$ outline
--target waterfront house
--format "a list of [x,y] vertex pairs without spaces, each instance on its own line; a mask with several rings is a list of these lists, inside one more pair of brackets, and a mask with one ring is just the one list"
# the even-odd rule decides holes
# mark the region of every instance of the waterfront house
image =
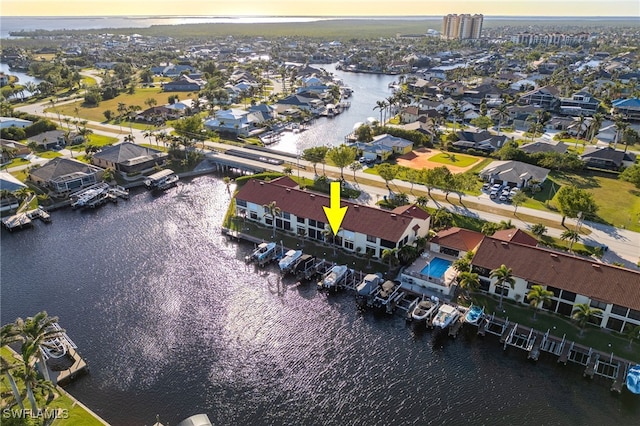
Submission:
[[387,134],[380,134],[382,135],[375,136],[370,144],[379,145],[385,147],[390,148],[394,154],[402,155],[411,152],[413,149],[413,143],[405,139]]
[[29,173],[29,179],[36,184],[52,191],[55,195],[62,196],[94,184],[100,181],[104,170],[94,165],[87,164],[76,160],[61,157],[57,157],[49,161],[40,167],[32,168]]
[[508,228],[510,229],[499,230],[495,232],[492,236],[494,238],[502,241],[513,242],[525,245],[536,247],[538,244],[538,240],[532,236],[525,232],[519,229],[515,228]]
[[511,187],[525,188],[529,185],[531,181],[535,181],[539,184],[545,181],[550,170],[548,169],[517,161],[494,161],[478,173],[481,178],[488,182],[506,184]]
[[585,163],[586,167],[590,167],[603,169],[618,170],[623,167],[628,167],[634,165],[636,162],[636,155],[630,152],[626,152],[609,147],[587,146],[580,157]]
[[[12,193],[28,186],[6,171],[0,171],[0,191],[8,191]],[[8,194],[8,195],[0,197],[0,212],[16,210],[19,206],[19,199],[13,194]]]
[[[325,230],[329,228],[323,206],[330,206],[329,196],[300,189],[294,181],[286,176],[269,182],[254,180],[248,182],[236,193],[236,215],[269,227],[273,226],[274,219],[276,228],[297,235],[301,232],[310,240],[325,241]],[[424,237],[428,234],[430,218],[423,210],[410,206],[402,211],[391,211],[342,200],[341,205],[348,208],[339,232],[332,244],[350,252],[369,253],[374,257],[380,258],[384,249],[400,248],[404,245],[413,243],[418,237]],[[271,216],[268,209],[263,206],[274,203],[282,212],[275,217]]]
[[633,121],[640,121],[640,98],[627,98],[629,99],[622,98],[612,101],[612,114],[619,114],[628,120]]
[[[570,317],[575,304],[585,303],[594,308],[602,309],[603,313],[593,318],[593,323],[600,327],[619,332],[623,331],[627,324],[634,326],[640,325],[640,273],[620,267],[597,262],[592,259],[579,257],[538,247],[500,240],[492,237],[485,237],[479,246],[472,261],[473,270],[480,275],[481,289],[489,293],[502,294],[507,298],[526,304],[526,294],[533,285],[541,285],[554,294],[550,304],[541,308]],[[514,289],[509,286],[497,287],[495,278],[490,278],[491,271],[504,265],[511,269],[515,282]]]
[[568,149],[567,145],[560,141],[547,140],[549,141],[537,141],[526,144],[520,146],[520,149],[528,154],[531,154],[543,152],[554,152],[562,154],[566,153]]
[[110,168],[116,171],[127,173],[131,173],[140,172],[154,167],[163,165],[166,161],[168,157],[167,153],[128,142],[124,142],[112,146],[106,147],[92,156],[92,163],[97,166],[104,168]]
[[457,258],[463,258],[469,252],[473,252],[481,242],[485,235],[479,232],[457,227],[451,227],[440,231],[430,240],[430,251],[443,254]]
[[252,125],[249,118],[250,113],[246,111],[238,109],[219,110],[214,117],[207,119],[204,123],[204,127],[209,130],[216,131],[221,133],[234,134],[237,136],[247,136],[252,128]]
[[275,104],[277,109],[277,113],[282,113],[287,110],[291,109],[295,109],[308,111],[314,114],[320,114],[324,107],[324,103],[320,100],[301,96],[296,94],[288,96],[280,100]]

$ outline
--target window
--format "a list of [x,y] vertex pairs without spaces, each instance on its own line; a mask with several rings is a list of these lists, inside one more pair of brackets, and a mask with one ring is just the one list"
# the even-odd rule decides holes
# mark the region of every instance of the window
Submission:
[[480,286],[479,288],[484,291],[488,292],[490,287],[490,281],[484,278],[480,278]]
[[370,255],[374,257],[376,256],[376,248],[374,247],[367,246],[366,249],[366,254]]
[[314,229],[310,229],[307,231],[309,238],[314,239],[318,239],[318,235],[316,234],[320,234]]
[[305,222],[305,218],[301,217],[297,217],[297,223],[299,223],[304,224]]
[[258,220],[258,217],[257,212],[253,211],[251,211],[250,214],[250,218],[254,220]]
[[640,320],[640,311],[639,311],[631,309],[629,311],[628,317],[629,319]]
[[563,290],[560,298],[571,302],[575,301],[576,295],[576,293],[571,292],[564,290]]
[[607,329],[612,330],[617,332],[621,332],[623,327],[624,323],[622,320],[614,318],[613,319],[612,317],[608,319],[606,326]]
[[557,312],[563,315],[567,316],[571,316],[573,308],[573,305],[571,304],[560,302],[558,305],[558,310]]
[[283,212],[282,215],[283,218],[286,219],[290,219],[290,213],[286,212]]
[[508,298],[510,287],[511,286],[496,286],[494,292],[499,295],[502,293],[503,296],[507,296]]
[[606,309],[607,305],[607,303],[598,301],[592,299],[590,303],[590,307],[600,309],[604,311]]
[[440,253],[454,257],[459,257],[460,252],[457,250],[456,250],[441,246],[440,249]]
[[551,286],[547,286],[547,290],[553,292],[554,296],[559,298],[561,290],[557,288]]
[[369,242],[373,243],[377,243],[377,237],[369,235],[367,235],[367,237],[366,241]]
[[246,200],[244,200],[236,199],[236,205],[240,207],[247,207],[247,204]]
[[349,250],[354,250],[354,242],[350,240],[345,240],[344,243],[344,247]]
[[270,226],[274,225],[273,224],[273,217],[269,216],[265,216],[265,223]]
[[316,221],[311,219],[309,219],[308,222],[309,226],[314,227],[316,227]]
[[627,316],[628,308],[617,305],[614,304],[611,310],[611,313],[614,314],[625,317]]

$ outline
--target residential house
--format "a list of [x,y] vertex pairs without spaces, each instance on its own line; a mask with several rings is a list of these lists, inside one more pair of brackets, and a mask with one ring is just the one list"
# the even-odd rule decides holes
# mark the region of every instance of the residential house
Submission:
[[552,86],[544,86],[537,89],[535,89],[526,93],[521,96],[518,102],[521,104],[531,105],[543,108],[550,111],[556,110],[560,105],[560,100],[558,96],[558,90]]
[[390,148],[394,154],[402,155],[411,152],[413,149],[413,142],[407,140],[402,138],[393,136],[388,134],[382,134],[374,137],[371,143]]
[[371,161],[380,162],[386,161],[393,153],[393,149],[391,147],[378,144],[374,143],[356,142],[349,146],[355,147],[357,152],[363,157],[367,160]]
[[[6,171],[0,171],[0,191],[8,191],[12,193],[23,188],[28,188],[25,184]],[[15,210],[19,207],[19,200],[13,193],[11,195],[0,197],[0,212],[3,212]]]
[[543,152],[554,152],[562,154],[566,153],[568,149],[567,145],[560,141],[547,140],[549,141],[537,141],[526,144],[520,146],[520,149],[528,154],[531,154]]
[[495,161],[480,171],[479,176],[485,181],[493,183],[503,183],[513,187],[524,188],[530,185],[530,181],[535,181],[539,184],[545,181],[549,173],[549,169],[544,168],[521,162],[515,161]]
[[92,163],[97,166],[104,168],[110,168],[116,171],[127,173],[141,172],[164,164],[168,157],[167,153],[128,142],[124,142],[112,146],[106,147],[93,155],[92,159]]
[[[288,177],[282,177],[269,182],[254,180],[248,181],[236,194],[236,215],[269,227],[274,226],[278,229],[298,235],[303,232],[307,239],[325,241],[325,231],[328,227],[326,216],[322,207],[330,205],[330,201],[327,195],[301,190],[293,180]],[[368,253],[374,257],[380,258],[384,249],[398,248],[414,242],[418,237],[424,237],[428,234],[430,218],[422,209],[413,210],[409,208],[403,212],[395,212],[350,202],[342,201],[340,205],[348,207],[340,230],[332,244],[345,250],[353,252]],[[281,213],[273,217],[265,206],[273,202],[280,209]]]
[[262,122],[278,118],[277,110],[275,107],[269,104],[261,103],[262,104],[253,105],[249,107],[248,111],[253,114],[260,118],[258,119]]
[[630,98],[626,99],[617,99],[612,102],[612,114],[619,114],[628,120],[633,121],[640,121],[640,98]]
[[584,115],[585,116],[591,116],[598,111],[601,101],[595,98],[589,92],[581,91],[573,94],[571,98],[560,98],[560,113],[565,115],[576,116]]
[[165,82],[162,89],[166,92],[178,91],[189,92],[196,92],[200,90],[207,83],[202,80],[197,80],[190,77],[186,75],[182,75],[177,80],[166,83]]
[[11,160],[11,158],[25,156],[31,153],[31,150],[25,145],[21,143],[12,140],[4,139],[0,139],[0,147],[2,148],[1,155],[1,162],[3,163]]
[[250,112],[238,109],[219,110],[214,117],[205,120],[204,125],[207,129],[218,132],[234,134],[238,136],[247,136],[253,127],[249,119]]
[[13,127],[24,128],[29,126],[34,123],[31,121],[14,117],[0,117],[0,129],[3,129]]
[[625,152],[609,147],[587,146],[580,157],[585,163],[586,167],[598,168],[603,169],[618,170],[624,167],[628,167],[634,165],[636,162],[636,155],[630,152]]
[[454,146],[462,150],[473,149],[483,151],[488,153],[493,152],[501,148],[507,139],[508,138],[504,135],[497,136],[485,130],[480,132],[464,131],[458,131],[456,135],[459,141],[453,142]]
[[176,119],[180,117],[180,112],[174,109],[168,108],[168,106],[154,106],[138,113],[135,118],[137,122],[138,121],[155,122],[164,121],[172,119]]
[[36,135],[32,136],[28,138],[27,142],[35,142],[37,146],[44,150],[48,150],[53,149],[57,147],[61,147],[65,146],[67,142],[65,138],[65,132],[58,130],[52,130]]
[[517,228],[511,228],[509,229],[499,230],[495,232],[491,237],[503,241],[512,242],[516,243],[530,246],[535,247],[538,245],[538,240],[532,236],[525,232]]
[[282,113],[287,110],[292,109],[304,110],[309,112],[313,114],[320,114],[324,107],[324,103],[320,100],[294,94],[286,97],[280,100],[275,104],[278,113]]
[[[482,290],[498,294],[502,293],[504,297],[522,303],[528,303],[526,295],[533,285],[540,285],[553,293],[551,303],[541,308],[561,315],[570,316],[577,304],[587,304],[593,308],[602,309],[603,313],[593,318],[592,322],[599,327],[618,332],[622,332],[628,324],[634,327],[640,325],[640,273],[620,267],[597,262],[592,259],[579,257],[538,247],[500,240],[492,237],[485,237],[476,252],[472,261],[473,271],[479,274]],[[496,286],[496,279],[490,277],[491,271],[500,267],[504,265],[511,269],[515,282],[514,289],[507,285],[500,287]]]
[[0,72],[0,87],[3,87],[9,84],[9,76],[4,73],[5,72]]
[[440,231],[430,240],[430,251],[443,254],[457,258],[463,258],[469,252],[473,252],[478,246],[483,239],[485,235],[479,232],[457,227],[451,227]]
[[40,167],[32,168],[29,173],[29,179],[33,182],[52,191],[55,195],[65,195],[96,183],[100,181],[104,170],[94,165],[87,164],[76,160],[62,157],[56,157]]

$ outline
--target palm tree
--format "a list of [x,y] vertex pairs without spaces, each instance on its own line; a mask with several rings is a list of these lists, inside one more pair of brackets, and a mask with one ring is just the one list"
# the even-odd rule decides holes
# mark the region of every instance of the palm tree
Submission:
[[547,229],[545,225],[541,223],[536,223],[538,224],[534,224],[531,228],[531,232],[539,239],[547,232]]
[[507,284],[513,289],[515,284],[515,280],[512,274],[512,270],[503,264],[499,267],[491,271],[490,276],[492,278],[496,278],[495,287],[500,289],[500,298],[498,307],[498,311],[503,309],[504,285]]
[[459,273],[457,278],[458,286],[462,291],[465,299],[468,299],[471,292],[475,291],[480,287],[480,282],[478,274],[468,271],[464,271]]
[[575,230],[571,230],[567,229],[560,236],[561,240],[566,241],[568,240],[570,244],[569,247],[569,251],[572,251],[572,248],[575,242],[576,243],[580,238],[579,233]]
[[543,286],[539,285],[533,285],[530,290],[525,299],[529,300],[530,304],[534,309],[533,319],[536,320],[536,315],[539,308],[541,304],[545,305],[549,303],[554,295],[553,291],[546,290]]
[[625,328],[625,336],[629,339],[629,343],[628,348],[630,349],[632,348],[632,344],[635,339],[640,339],[640,325],[635,325],[635,326],[629,323],[628,322]]
[[496,108],[495,109],[499,122],[498,127],[498,136],[500,136],[501,126],[502,128],[503,119],[507,119],[510,117],[507,109],[507,105],[506,104],[502,104]]
[[398,249],[396,248],[388,248],[383,250],[381,255],[381,259],[388,262],[389,269],[391,272],[392,266],[393,266],[398,264],[399,260],[397,256],[398,254]]
[[425,196],[421,195],[416,198],[416,204],[419,206],[423,207],[427,206],[428,202],[429,201],[427,196]]
[[[15,380],[11,374],[11,371],[19,364],[10,364],[4,357],[0,357],[2,374],[4,374],[8,381],[15,399],[20,409],[24,410],[24,406],[21,395],[16,384]],[[0,345],[2,346],[21,341],[21,337],[19,331],[13,322],[2,327],[0,331]]]
[[[618,118],[615,122],[616,134],[615,136],[614,149],[617,149],[617,144],[623,140],[624,134],[626,130],[629,126],[629,123],[624,121],[620,118]],[[625,145],[625,153],[626,151],[626,143]]]
[[506,220],[506,221],[504,220],[500,221],[499,225],[499,229],[501,230],[514,229],[515,227],[510,219]]
[[276,216],[280,216],[281,214],[281,209],[276,205],[276,201],[271,201],[270,203],[263,205],[263,206],[265,213],[272,217],[272,222],[273,229],[272,234],[272,239],[276,238],[275,237],[276,221]]
[[571,317],[579,323],[580,329],[580,337],[584,336],[584,328],[591,318],[602,313],[603,311],[597,308],[592,308],[586,303],[581,303],[579,304],[575,304],[572,313]]
[[127,135],[125,135],[124,140],[126,142],[136,143],[135,142],[135,136],[131,133]]
[[457,259],[453,262],[453,267],[458,273],[467,272],[471,272],[471,261],[473,257],[473,252],[468,251],[465,256]]
[[591,142],[599,132],[602,124],[604,120],[604,116],[600,113],[595,113],[592,118],[592,121],[589,129],[591,134],[589,141]]
[[353,172],[354,177],[354,181],[357,181],[356,176],[356,172],[362,169],[363,168],[362,164],[358,161],[355,161],[349,165],[349,170],[350,168]]
[[42,351],[39,349],[46,341],[54,339],[63,335],[65,330],[53,325],[58,322],[58,317],[49,317],[46,311],[41,311],[33,317],[29,317],[25,320],[18,318],[15,323],[23,338],[23,348],[32,343],[38,347],[36,358],[45,380],[50,380],[48,371]]
[[289,166],[285,166],[283,169],[283,175],[284,173],[287,177],[288,176],[292,174],[293,174],[293,169]]
[[379,109],[380,111],[380,123],[381,127],[384,123],[383,118],[383,112],[386,108],[388,105],[386,101],[384,100],[380,101],[376,101],[376,105],[377,106],[373,107],[373,110]]

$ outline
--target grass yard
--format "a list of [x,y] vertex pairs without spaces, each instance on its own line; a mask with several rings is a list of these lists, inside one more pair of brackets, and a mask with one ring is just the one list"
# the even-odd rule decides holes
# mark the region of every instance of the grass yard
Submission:
[[475,157],[461,154],[442,152],[438,154],[428,158],[429,161],[460,167],[467,167],[477,162],[479,157]]
[[100,102],[100,105],[96,107],[87,107],[83,106],[83,100],[76,102],[54,107],[56,108],[48,108],[44,111],[55,113],[59,111],[62,114],[75,117],[75,107],[79,110],[78,114],[80,118],[94,121],[103,122],[105,121],[104,111],[111,110],[114,116],[118,115],[118,107],[119,103],[123,103],[128,106],[135,105],[142,109],[146,109],[145,100],[149,98],[153,98],[157,101],[157,105],[164,105],[168,103],[169,96],[178,96],[180,100],[189,99],[188,92],[162,92],[161,88],[158,87],[154,88],[138,88],[134,94],[130,95],[126,93],[121,94],[115,98]]
[[55,151],[45,151],[41,152],[38,152],[37,155],[42,158],[50,159],[63,156],[59,152]]
[[26,165],[30,163],[30,161],[20,157],[18,157],[13,159],[9,162],[1,166],[5,169],[9,168]]

